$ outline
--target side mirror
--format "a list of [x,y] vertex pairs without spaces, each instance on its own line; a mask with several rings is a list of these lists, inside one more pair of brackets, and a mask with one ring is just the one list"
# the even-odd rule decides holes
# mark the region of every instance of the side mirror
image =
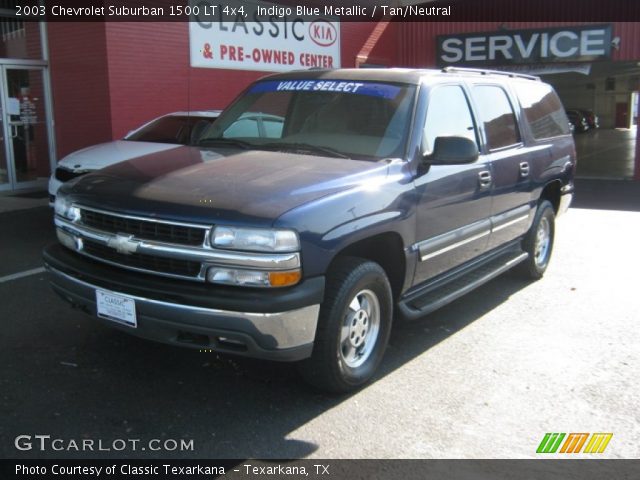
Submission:
[[455,136],[442,136],[435,139],[433,151],[430,155],[424,157],[424,162],[430,164],[452,165],[459,164],[465,164],[474,162],[479,157],[479,152],[475,142],[465,137]]

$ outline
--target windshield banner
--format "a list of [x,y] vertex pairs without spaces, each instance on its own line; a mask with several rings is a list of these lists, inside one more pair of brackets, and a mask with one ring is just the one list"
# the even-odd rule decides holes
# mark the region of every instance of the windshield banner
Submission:
[[302,80],[293,80],[265,81],[254,84],[249,91],[249,93],[300,91],[331,92],[364,95],[389,99],[395,98],[400,91],[401,87],[388,84],[357,81],[304,79]]

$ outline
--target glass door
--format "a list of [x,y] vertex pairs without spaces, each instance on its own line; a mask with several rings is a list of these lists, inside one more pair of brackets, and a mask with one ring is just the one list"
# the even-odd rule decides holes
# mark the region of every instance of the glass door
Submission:
[[[0,116],[0,191],[5,190],[11,188],[12,183],[9,170],[9,166],[7,160],[5,140],[4,117],[3,112]],[[2,85],[0,81],[0,86]]]
[[19,66],[2,66],[1,82],[2,98],[2,113],[0,120],[2,124],[0,147],[0,189],[13,189],[44,186],[50,173],[49,127],[45,96],[44,71],[43,67]]

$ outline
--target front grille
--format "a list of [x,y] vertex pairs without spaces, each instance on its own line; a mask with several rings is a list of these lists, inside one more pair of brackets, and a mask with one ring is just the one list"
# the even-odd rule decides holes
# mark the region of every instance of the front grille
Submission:
[[84,175],[89,172],[81,172],[77,173],[63,168],[58,167],[55,171],[55,178],[62,182],[66,182],[78,177]]
[[100,259],[119,264],[125,267],[136,268],[166,274],[197,278],[200,272],[201,265],[200,262],[185,260],[160,257],[137,253],[129,254],[121,254],[112,248],[90,240],[84,239],[82,251],[87,254]]
[[118,216],[81,208],[81,223],[86,226],[110,233],[124,233],[132,235],[139,239],[153,240],[157,241],[183,245],[198,246],[203,245],[205,237],[206,229],[195,227],[120,217]]

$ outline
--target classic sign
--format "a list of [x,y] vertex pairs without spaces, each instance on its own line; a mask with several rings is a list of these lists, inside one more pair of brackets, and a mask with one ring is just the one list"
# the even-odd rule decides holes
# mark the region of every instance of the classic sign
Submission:
[[[196,0],[191,2],[194,14],[190,26],[190,54],[192,67],[217,68],[268,71],[285,71],[317,67],[324,68],[340,68],[340,23],[323,17],[308,15],[298,15],[296,9],[280,7],[264,2],[241,2],[237,8],[228,7],[228,11],[209,0]],[[234,5],[235,1],[231,0],[226,5]]]
[[587,62],[609,58],[611,53],[612,30],[611,25],[584,25],[545,29],[519,30],[507,30],[495,32],[437,36],[437,61],[439,66],[459,64],[472,66],[549,63],[556,62]]

